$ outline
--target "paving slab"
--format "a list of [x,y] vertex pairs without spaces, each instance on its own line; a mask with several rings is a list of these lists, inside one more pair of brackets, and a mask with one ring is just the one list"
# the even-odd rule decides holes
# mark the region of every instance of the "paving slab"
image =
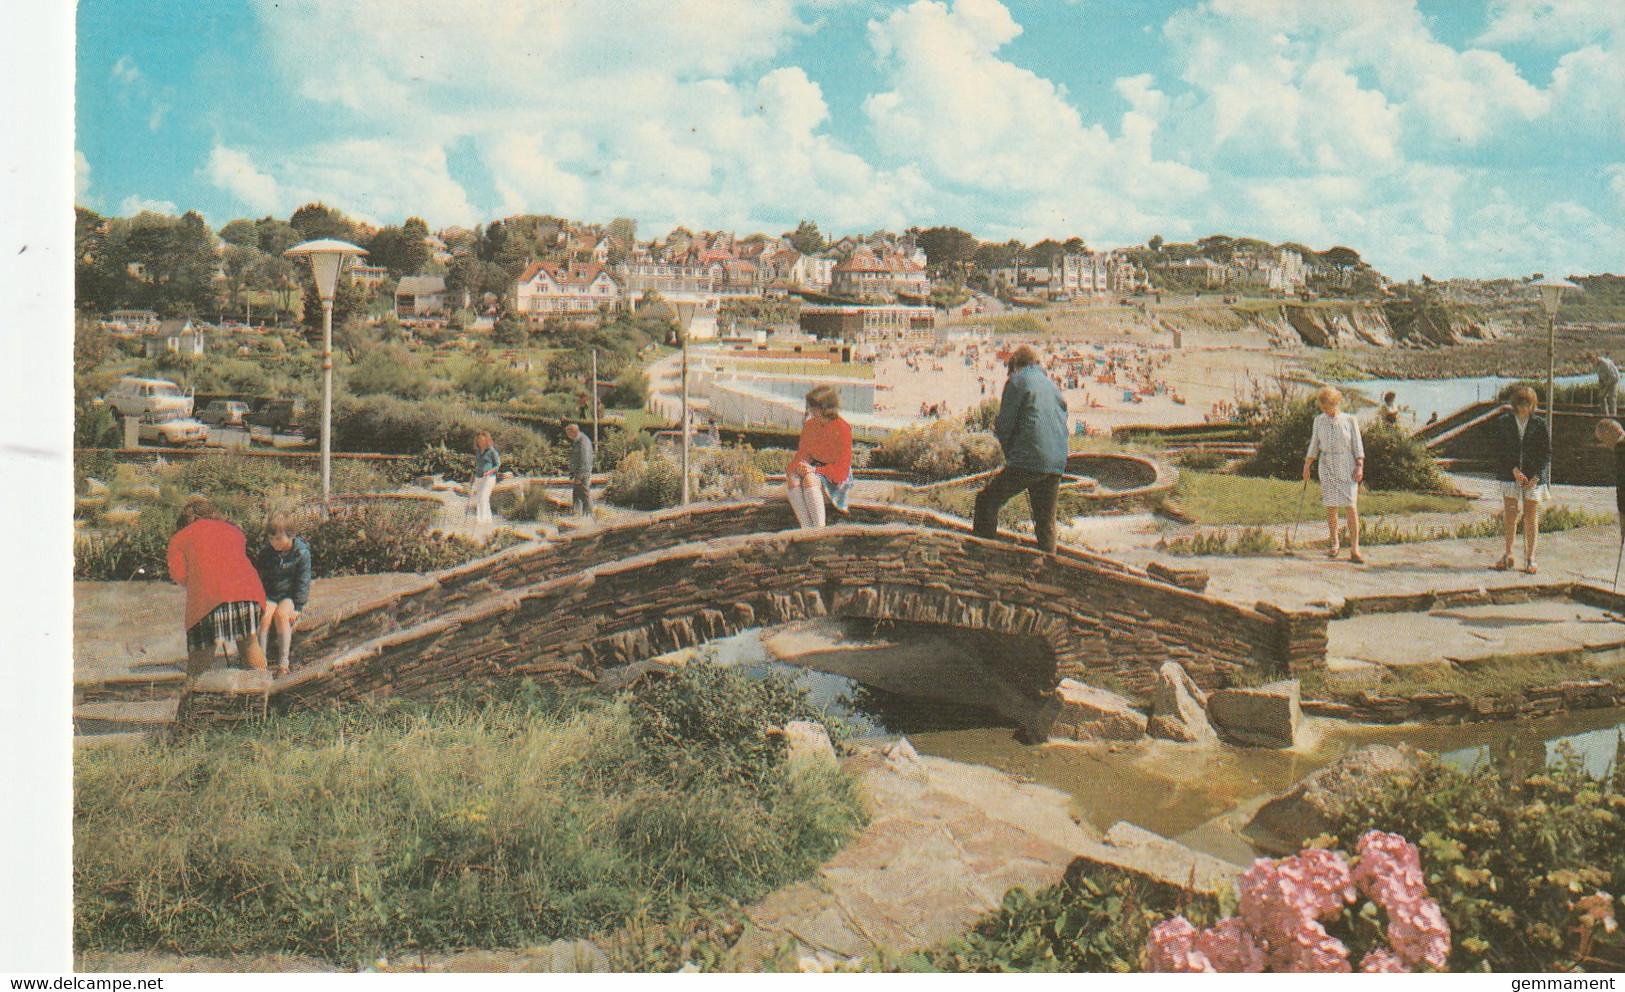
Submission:
[[1332,622],[1328,625],[1328,655],[1396,667],[1450,662],[1471,663],[1489,660],[1577,653],[1596,654],[1625,649],[1625,619],[1616,613],[1566,599],[1549,599],[1520,603],[1475,605],[1415,613],[1366,614]]

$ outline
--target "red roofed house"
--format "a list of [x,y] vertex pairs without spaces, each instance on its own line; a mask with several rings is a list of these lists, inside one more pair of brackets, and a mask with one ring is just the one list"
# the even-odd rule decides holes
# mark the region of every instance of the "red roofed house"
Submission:
[[837,295],[869,299],[892,300],[900,293],[920,297],[930,295],[929,279],[923,267],[911,260],[898,255],[879,256],[867,248],[859,248],[833,268],[830,290]]
[[566,266],[549,262],[533,262],[525,270],[515,284],[512,292],[514,309],[521,313],[541,315],[572,313],[597,313],[601,308],[619,309],[622,304],[621,286],[605,267],[597,263],[575,266]]

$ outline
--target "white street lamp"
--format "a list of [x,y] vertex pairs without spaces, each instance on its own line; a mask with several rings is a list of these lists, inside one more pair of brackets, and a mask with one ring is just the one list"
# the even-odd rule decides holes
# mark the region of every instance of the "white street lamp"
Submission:
[[354,256],[364,256],[368,253],[358,246],[336,239],[319,239],[300,244],[286,250],[284,256],[307,257],[309,261],[323,309],[323,338],[322,361],[323,383],[320,458],[321,491],[324,504],[330,501],[331,475],[332,364],[332,323],[333,305],[338,276],[347,258]]
[[[1540,290],[1543,307],[1548,318],[1548,371],[1547,382],[1548,408],[1548,451],[1552,448],[1555,426],[1555,316],[1565,289],[1581,289],[1577,285],[1556,276],[1547,276],[1535,284]],[[1548,486],[1551,480],[1547,478]]]
[[681,471],[682,477],[680,497],[681,505],[687,506],[690,500],[689,369],[689,356],[688,339],[697,304],[680,302],[675,304],[679,327],[681,350]]

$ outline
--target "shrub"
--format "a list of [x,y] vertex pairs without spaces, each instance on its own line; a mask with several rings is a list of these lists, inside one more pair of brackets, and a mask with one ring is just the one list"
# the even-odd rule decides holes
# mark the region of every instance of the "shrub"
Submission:
[[697,498],[709,500],[722,500],[757,497],[761,492],[764,484],[764,474],[752,451],[746,448],[726,448],[707,451],[702,457],[696,480]]
[[[1374,490],[1435,491],[1448,488],[1430,453],[1406,432],[1394,426],[1373,423],[1362,425],[1362,438],[1365,450],[1365,485]],[[1301,479],[1303,463],[1319,408],[1311,398],[1295,402],[1269,420],[1257,451],[1240,468],[1240,474],[1290,480]]]
[[1552,766],[1532,773],[1494,764],[1469,772],[1458,772],[1434,761],[1420,767],[1415,773],[1390,779],[1378,793],[1341,811],[1332,834],[1344,845],[1370,828],[1418,838],[1422,871],[1456,938],[1448,963],[1449,970],[1559,972],[1576,969],[1617,970],[1625,966],[1625,941],[1598,924],[1615,916],[1615,900],[1598,894],[1625,892],[1625,773],[1618,757],[1613,780],[1591,776],[1571,751]]
[[869,457],[871,466],[895,468],[908,472],[921,481],[938,481],[997,468],[1002,462],[1002,456],[996,439],[991,434],[969,431],[961,422],[944,421],[926,425],[911,427],[889,433]]
[[146,510],[133,525],[74,534],[74,579],[85,581],[119,581],[137,578],[168,579],[167,558],[168,543],[174,532],[175,515],[171,512]]
[[681,472],[679,466],[659,453],[644,454],[640,451],[633,451],[626,456],[614,470],[606,494],[606,500],[617,505],[644,510],[653,510],[677,505],[681,497]]
[[646,373],[629,368],[618,376],[613,387],[606,393],[603,402],[604,406],[621,409],[642,409],[648,400],[648,377]]
[[388,344],[368,351],[362,361],[348,369],[343,380],[345,387],[356,396],[386,395],[408,400],[421,400],[430,394],[430,380],[421,360],[407,348],[398,344]]
[[457,404],[433,400],[409,402],[390,396],[373,396],[361,398],[343,398],[336,404],[333,432],[336,450],[420,455],[427,447],[442,446],[451,450],[468,452],[462,474],[471,473],[474,437],[479,429],[489,429],[503,459],[505,469],[524,474],[552,474],[563,468],[563,453],[550,449],[535,433],[498,417],[477,413]]
[[530,383],[525,373],[512,367],[505,362],[493,360],[482,360],[469,364],[458,377],[458,386],[464,392],[483,402],[499,402],[517,398],[529,391]]
[[[350,505],[341,504],[324,514],[318,507],[302,511],[301,532],[312,548],[312,575],[322,577],[393,572],[432,572],[452,567],[493,553],[518,541],[517,536],[499,530],[485,546],[461,536],[432,531],[436,510],[430,507],[391,501],[369,502]],[[244,527],[252,550],[263,545],[263,520],[255,520]]]

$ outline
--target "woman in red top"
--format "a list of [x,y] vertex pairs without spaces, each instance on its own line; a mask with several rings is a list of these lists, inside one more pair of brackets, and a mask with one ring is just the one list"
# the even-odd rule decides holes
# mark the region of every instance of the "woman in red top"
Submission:
[[850,425],[840,417],[839,391],[828,385],[814,387],[806,396],[807,412],[796,452],[786,470],[788,499],[801,527],[823,527],[826,521],[824,498],[826,488],[837,511],[844,514],[851,482],[852,432]]
[[185,618],[189,676],[195,676],[209,669],[218,640],[235,640],[239,656],[251,669],[266,669],[266,659],[257,637],[266,600],[262,583],[246,552],[245,536],[237,527],[221,519],[209,499],[196,496],[185,505],[179,521],[179,528],[168,545],[168,563],[171,579],[187,588]]

